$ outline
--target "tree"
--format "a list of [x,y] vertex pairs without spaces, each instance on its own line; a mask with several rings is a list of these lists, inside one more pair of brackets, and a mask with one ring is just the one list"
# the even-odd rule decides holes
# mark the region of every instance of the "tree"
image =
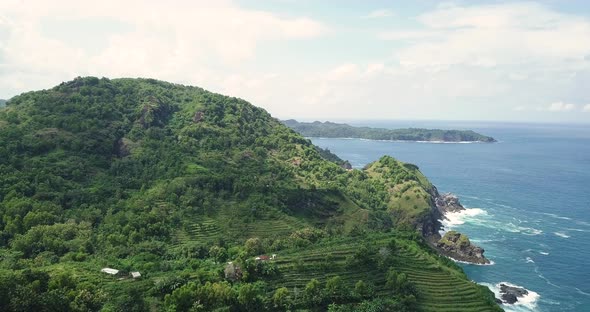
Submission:
[[189,311],[192,307],[196,299],[198,284],[191,282],[173,291],[172,293],[165,296],[165,304],[168,308],[170,310],[182,312],[183,311]]
[[372,287],[363,281],[361,280],[360,280],[355,284],[354,293],[357,298],[364,299],[371,297],[373,295],[373,291]]
[[212,246],[209,250],[209,256],[213,258],[217,262],[221,263],[226,261],[227,259],[227,252],[225,248],[223,247],[216,246]]
[[262,290],[259,283],[252,284],[247,283],[241,285],[238,292],[238,301],[241,307],[242,307],[247,311],[256,311],[262,306],[263,298]]
[[311,279],[306,285],[304,291],[304,299],[306,304],[311,307],[318,306],[322,304],[324,299],[322,288],[320,282],[316,279]]
[[325,288],[325,291],[328,297],[334,302],[339,303],[343,301],[347,298],[347,291],[344,282],[340,276],[335,276],[327,280]]
[[283,311],[289,310],[292,304],[288,289],[285,287],[281,287],[276,290],[272,297],[273,307],[278,310]]
[[263,252],[263,248],[262,241],[258,238],[249,238],[245,243],[245,249],[248,255],[252,256],[261,254]]

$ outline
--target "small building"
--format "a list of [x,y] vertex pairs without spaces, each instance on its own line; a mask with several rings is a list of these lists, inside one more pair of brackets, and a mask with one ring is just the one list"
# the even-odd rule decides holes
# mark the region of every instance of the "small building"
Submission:
[[234,282],[240,280],[242,276],[242,271],[240,267],[232,262],[228,262],[224,270],[225,278]]
[[270,257],[266,255],[261,255],[257,257],[254,259],[257,261],[266,261],[270,260]]
[[110,268],[104,268],[100,270],[102,271],[100,272],[106,273],[112,275],[117,275],[119,272],[119,270]]
[[140,272],[135,271],[130,273],[132,277],[132,278],[136,279],[141,277],[141,276]]
[[277,256],[276,254],[272,254],[271,259],[271,260],[275,260]]

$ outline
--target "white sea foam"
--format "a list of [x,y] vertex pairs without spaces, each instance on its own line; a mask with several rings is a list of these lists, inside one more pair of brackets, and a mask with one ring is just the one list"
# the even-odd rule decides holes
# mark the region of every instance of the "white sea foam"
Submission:
[[549,255],[549,252],[545,252],[541,251],[539,253],[543,255]]
[[568,228],[566,229],[570,231],[581,232],[590,232],[589,230],[580,229],[576,228]]
[[586,296],[590,296],[590,293],[585,292],[576,287],[574,287],[578,293]]
[[[525,288],[529,293],[522,297],[517,297],[517,302],[513,305],[507,304],[503,304],[503,308],[507,311],[536,311],[537,302],[540,296],[537,292],[532,291]],[[508,282],[501,282],[496,284],[486,283],[480,283],[487,287],[495,294],[496,298],[501,299],[500,288],[500,284],[504,284],[511,287],[515,287],[524,288],[524,287],[512,284]]]
[[451,260],[457,263],[468,264],[468,265],[485,266],[490,266],[495,265],[495,262],[492,260],[490,260],[490,263],[484,264],[475,263],[464,261],[458,260],[451,257],[445,256],[446,257]]
[[563,238],[570,238],[570,236],[563,232],[554,232],[555,235]]
[[441,221],[445,229],[448,230],[458,225],[462,225],[470,219],[472,219],[476,216],[481,215],[487,215],[487,212],[485,210],[478,208],[469,208],[456,212],[450,212],[445,214],[445,219]]
[[557,215],[552,213],[541,213],[541,214],[553,217],[553,218],[565,220],[571,220],[571,218]]
[[526,227],[519,227],[520,232],[525,235],[529,235],[533,236],[535,235],[539,235],[543,233],[543,231],[538,229]]
[[526,263],[535,263],[533,259],[530,257],[526,257]]
[[510,222],[506,224],[501,228],[506,231],[514,233],[521,233],[525,235],[533,236],[542,234],[544,232],[541,230],[529,227],[518,226],[511,222]]
[[314,138],[315,139],[343,139],[350,140],[357,139],[363,141],[385,142],[400,143],[415,143],[438,144],[473,144],[486,143],[488,142],[474,141],[443,141],[437,140],[438,141],[433,141],[405,140],[397,140],[377,139],[355,138],[335,138],[313,137],[309,137],[308,139]]
[[556,288],[560,288],[562,287],[558,285],[553,283],[541,273],[540,272],[538,266],[535,266],[534,271],[536,274],[537,272],[537,276],[545,281],[547,284]]

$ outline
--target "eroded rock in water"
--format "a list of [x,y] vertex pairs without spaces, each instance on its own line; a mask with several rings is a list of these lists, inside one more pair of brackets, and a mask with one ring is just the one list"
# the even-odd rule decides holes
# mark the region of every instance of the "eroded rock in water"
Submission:
[[467,236],[456,231],[449,231],[436,243],[436,247],[445,255],[459,261],[463,261],[476,264],[488,264],[491,262],[483,255],[484,249],[472,244]]
[[501,285],[500,283],[500,290],[501,298],[503,303],[512,304],[516,303],[518,300],[518,298],[522,298],[530,293],[525,289],[521,287],[510,286],[502,283]]

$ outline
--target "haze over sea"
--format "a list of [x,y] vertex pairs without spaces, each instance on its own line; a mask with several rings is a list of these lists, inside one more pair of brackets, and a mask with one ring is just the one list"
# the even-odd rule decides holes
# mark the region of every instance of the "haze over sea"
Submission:
[[423,122],[395,121],[391,122],[348,122],[353,125],[389,128],[415,127],[451,129],[470,129],[496,138],[500,143],[488,144],[444,144],[378,141],[355,139],[337,139],[311,138],[315,145],[329,149],[343,159],[349,160],[355,168],[360,168],[386,154],[419,166],[421,170],[441,192],[452,192],[458,195],[463,205],[468,208],[465,212],[453,215],[445,223],[447,229],[452,228],[467,234],[473,242],[484,248],[486,256],[495,263],[489,267],[461,264],[470,278],[497,291],[497,283],[506,282],[526,288],[531,294],[515,306],[502,306],[508,311],[590,311],[590,166],[590,125],[578,125],[454,122]]

